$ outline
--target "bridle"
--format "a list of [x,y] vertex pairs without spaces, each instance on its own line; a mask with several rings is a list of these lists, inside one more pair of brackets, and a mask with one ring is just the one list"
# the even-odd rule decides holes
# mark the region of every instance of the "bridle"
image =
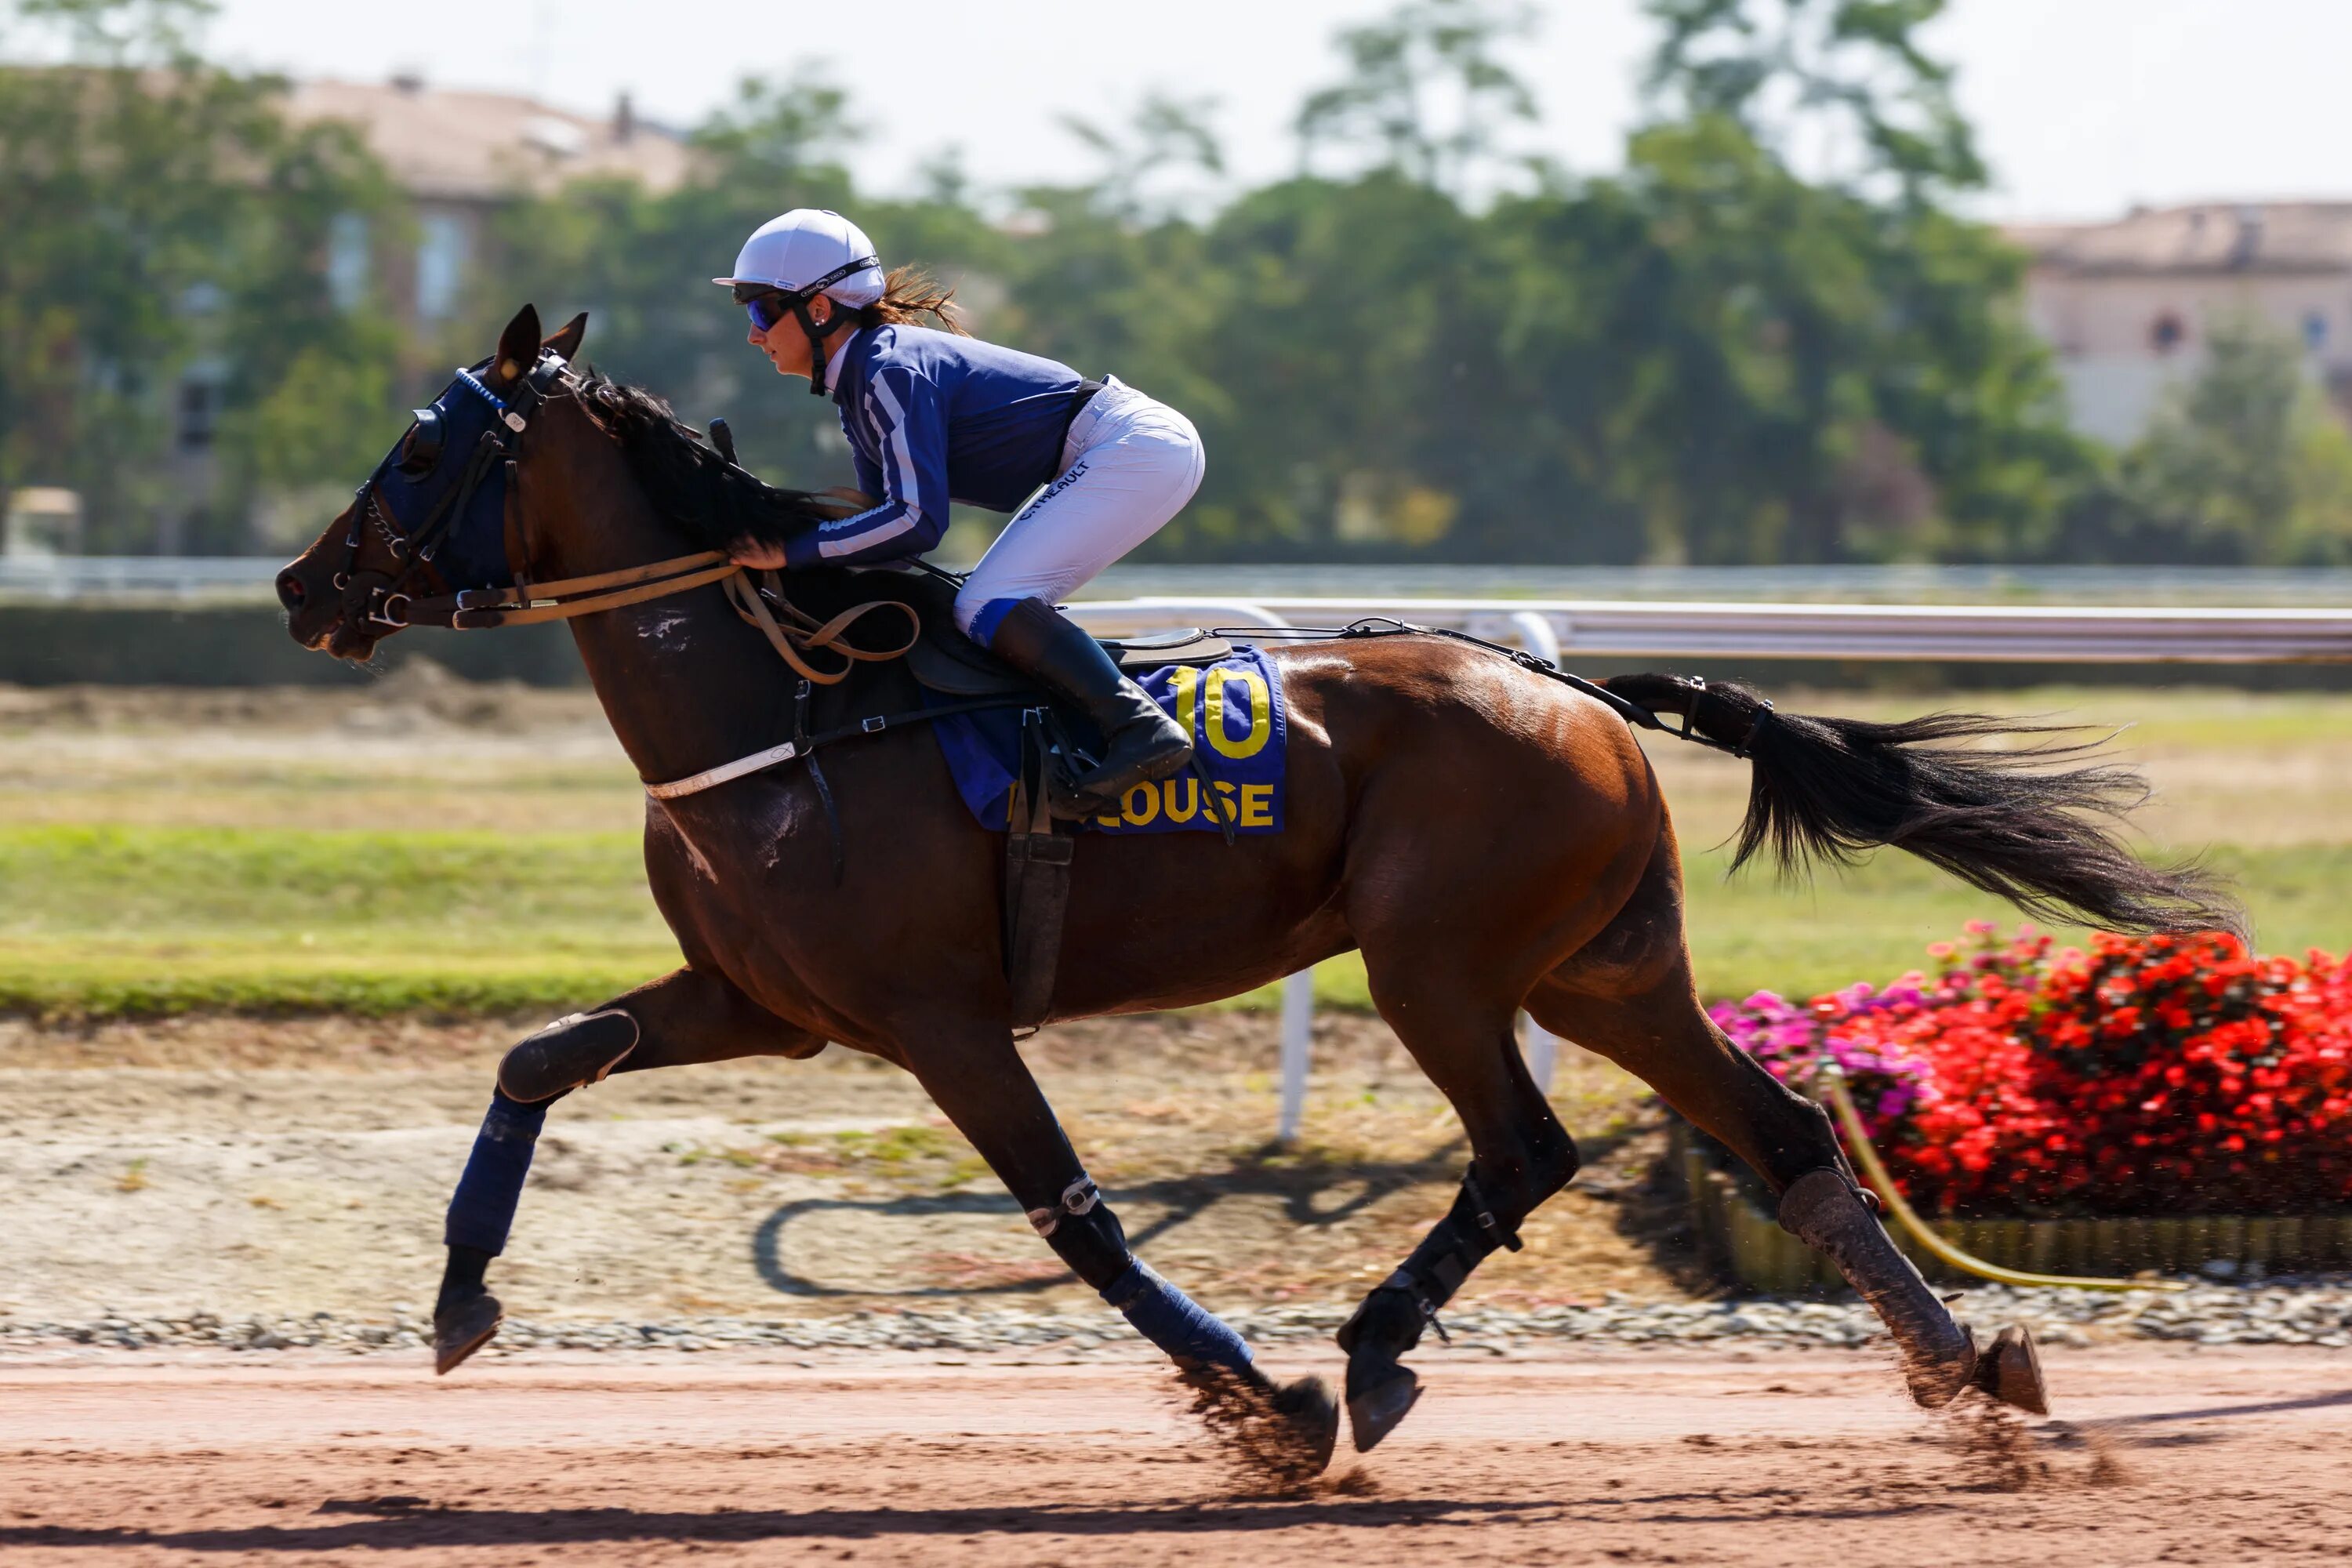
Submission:
[[[457,369],[455,384],[485,399],[496,416],[473,446],[457,483],[445,489],[420,522],[404,531],[383,501],[382,486],[390,459],[359,487],[344,546],[343,565],[333,578],[345,623],[396,630],[415,624],[454,625],[446,617],[471,591],[427,597],[414,591],[422,574],[446,582],[435,563],[459,523],[470,513],[485,482],[497,471],[508,506],[507,533],[512,535],[511,481],[520,441],[532,416],[569,372],[564,360],[546,351],[503,399],[468,368]],[[396,564],[393,571],[362,570],[359,567],[364,528],[372,522]],[[416,427],[438,430],[442,419],[437,406],[415,411]],[[509,567],[520,584],[521,568],[510,536],[506,542]]]
[[[418,625],[477,631],[565,620],[719,584],[740,617],[760,629],[772,647],[801,678],[818,686],[837,684],[858,664],[901,658],[920,636],[919,616],[912,605],[890,599],[854,605],[823,623],[795,609],[783,595],[778,573],[751,574],[722,552],[700,552],[604,573],[533,583],[528,579],[530,554],[518,499],[517,466],[522,439],[538,412],[556,393],[571,394],[577,385],[563,357],[548,350],[502,398],[474,370],[459,368],[455,384],[488,402],[495,416],[474,445],[458,480],[434,502],[421,523],[404,531],[382,500],[383,468],[359,488],[346,540],[343,569],[334,578],[346,623],[384,627],[387,632]],[[419,593],[421,573],[447,586],[439,557],[495,475],[503,504],[501,543],[512,584]],[[904,644],[883,651],[857,647],[846,639],[850,628],[874,610],[904,612],[910,625]],[[390,573],[358,568],[364,529],[373,524],[399,564]],[[807,656],[820,652],[840,659],[839,668],[819,668]],[[440,419],[437,410],[418,410],[418,426]]]

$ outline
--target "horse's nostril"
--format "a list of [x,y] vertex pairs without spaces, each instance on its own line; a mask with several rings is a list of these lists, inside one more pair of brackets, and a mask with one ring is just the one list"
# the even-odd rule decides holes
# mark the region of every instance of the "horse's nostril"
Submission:
[[276,582],[277,592],[282,605],[289,611],[299,611],[305,602],[306,593],[303,584],[296,573],[289,569],[280,574]]

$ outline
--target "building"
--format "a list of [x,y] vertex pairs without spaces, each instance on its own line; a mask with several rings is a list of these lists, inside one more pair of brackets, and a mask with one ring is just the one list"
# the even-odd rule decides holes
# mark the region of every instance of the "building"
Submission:
[[401,76],[381,85],[316,79],[294,84],[285,107],[298,122],[339,121],[352,125],[411,201],[414,247],[386,246],[356,215],[338,227],[327,263],[331,286],[342,302],[354,305],[375,289],[403,320],[428,327],[456,311],[467,268],[481,251],[485,226],[497,209],[519,195],[542,193],[571,180],[592,177],[631,178],[656,194],[676,187],[689,173],[692,152],[678,134],[641,121],[625,94],[608,117],[586,116],[514,95],[430,88],[417,76]]
[[[283,110],[295,122],[341,122],[352,126],[407,199],[395,223],[379,229],[360,213],[336,221],[323,262],[331,296],[342,309],[386,309],[422,342],[459,310],[469,269],[484,250],[489,225],[501,205],[583,177],[628,178],[656,193],[675,188],[689,174],[693,153],[681,135],[639,119],[625,94],[608,116],[585,115],[511,94],[430,88],[421,78],[405,74],[381,84],[312,79],[292,84]],[[173,448],[165,468],[174,494],[208,498],[216,475],[213,445],[231,369],[226,344],[218,353],[200,354],[184,368],[173,398]],[[297,504],[285,521],[268,506],[251,521],[255,546],[276,550],[315,530],[309,498],[293,498]],[[163,554],[182,552],[194,519],[205,501],[160,515],[155,547]],[[184,305],[192,318],[204,319],[217,303],[208,286],[199,284]]]
[[2137,208],[2112,223],[2013,226],[2006,233],[2032,257],[2026,289],[2028,316],[2056,351],[2074,422],[2085,433],[2121,445],[2140,434],[2168,385],[2194,372],[2213,323],[2249,311],[2305,344],[2312,372],[2341,408],[2352,409],[2352,202],[2294,203],[2211,203],[2164,208]]

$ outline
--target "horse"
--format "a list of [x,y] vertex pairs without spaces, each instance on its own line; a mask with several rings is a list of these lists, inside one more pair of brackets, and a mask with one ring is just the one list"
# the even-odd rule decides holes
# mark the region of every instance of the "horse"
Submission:
[[[1404,1358],[1475,1268],[1577,1173],[1580,1157],[1515,1045],[1517,1012],[1629,1070],[1747,1164],[1778,1199],[1780,1223],[1829,1258],[1887,1326],[1912,1399],[1931,1409],[1974,1392],[2034,1411],[2048,1407],[2032,1338],[2014,1326],[1981,1345],[1889,1240],[1821,1108],[1770,1076],[1710,1021],[1693,976],[1675,828],[1636,731],[1661,730],[1745,757],[1753,781],[1737,858],[1769,852],[1787,873],[1892,845],[2033,911],[2124,931],[2236,928],[2236,907],[2194,870],[2144,864],[2112,826],[2137,798],[2135,777],[2038,730],[2019,750],[1983,747],[2003,721],[1948,712],[1893,725],[1781,712],[1748,689],[1650,673],[1582,682],[1526,656],[1411,631],[1272,647],[1287,709],[1285,827],[1272,836],[1088,835],[1075,859],[1050,1016],[1063,1019],[1186,1007],[1227,997],[1358,949],[1378,1013],[1461,1118],[1472,1152],[1452,1207],[1340,1329],[1346,1415],[1359,1450],[1392,1432],[1422,1391]],[[1244,1404],[1318,1469],[1334,1450],[1340,1404],[1317,1377],[1274,1386],[1238,1335],[1138,1260],[1018,1051],[1001,913],[1005,841],[962,809],[937,744],[893,730],[832,747],[823,774],[775,743],[804,688],[724,550],[754,513],[812,526],[848,504],[825,494],[771,489],[719,454],[653,395],[575,368],[586,316],[547,337],[526,305],[480,365],[462,371],[277,586],[301,646],[361,661],[404,626],[431,620],[465,628],[564,617],[615,735],[649,788],[643,846],[652,895],[681,948],[683,966],[525,1039],[501,1062],[490,1111],[453,1201],[436,1325],[436,1365],[446,1373],[496,1332],[501,1309],[488,1287],[548,1104],[611,1074],[755,1056],[809,1058],[834,1041],[911,1072],[1068,1266],[1190,1373]],[[845,689],[870,712],[918,707],[913,680],[898,664],[872,663]],[[782,581],[782,596],[859,597],[856,574],[812,572]],[[684,794],[663,785],[698,774],[724,781]]]

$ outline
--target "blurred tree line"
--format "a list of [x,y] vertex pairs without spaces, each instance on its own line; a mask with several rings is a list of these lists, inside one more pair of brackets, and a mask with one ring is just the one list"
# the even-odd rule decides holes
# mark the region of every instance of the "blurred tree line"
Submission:
[[[748,459],[782,483],[839,483],[849,470],[831,412],[744,347],[742,315],[708,283],[757,224],[793,205],[851,211],[891,261],[919,260],[959,285],[978,331],[1149,389],[1199,423],[1211,458],[1199,500],[1147,548],[1157,558],[1717,563],[2089,559],[2294,562],[2352,559],[2352,441],[2318,404],[2293,352],[2251,325],[2216,336],[2207,371],[2126,455],[2068,430],[2049,355],[2021,318],[2022,256],[1958,208],[1989,177],[1950,96],[1950,72],[1918,42],[1945,0],[1645,0],[1660,32],[1621,170],[1582,175],[1535,153],[1535,100],[1510,63],[1531,18],[1492,0],[1410,0],[1337,37],[1340,73],[1298,109],[1297,173],[1251,191],[1228,188],[1213,102],[1150,97],[1124,124],[1069,123],[1096,168],[1068,184],[984,195],[943,155],[910,195],[861,193],[845,164],[862,112],[821,70],[753,82],[694,133],[699,173],[674,192],[586,182],[508,207],[470,287],[466,329],[482,345],[522,298],[552,318],[591,309],[590,358],[667,395],[690,420],[728,414]],[[0,0],[0,20],[69,39],[73,69],[0,68],[0,482],[70,484],[110,517],[172,482],[158,452],[156,390],[190,355],[226,356],[216,514],[234,520],[266,496],[358,480],[446,368],[373,310],[335,310],[322,279],[326,227],[343,211],[398,222],[399,195],[349,137],[283,126],[269,109],[277,85],[206,68],[191,47],[189,0]]]
[[[282,83],[207,67],[189,41],[204,8],[177,0],[16,0],[0,5],[0,51],[31,40],[51,45],[63,58],[41,68],[0,66],[0,498],[23,484],[58,486],[80,492],[91,526],[87,550],[152,548],[155,517],[188,515],[190,464],[175,457],[171,427],[194,411],[213,429],[218,459],[205,475],[223,493],[198,500],[193,548],[235,546],[241,529],[203,527],[206,510],[234,515],[261,491],[334,471],[353,484],[381,447],[396,399],[397,331],[378,316],[333,308],[320,265],[338,215],[390,212],[398,197],[355,137],[338,126],[289,127],[276,109]],[[204,410],[176,408],[192,364],[203,366]]]

